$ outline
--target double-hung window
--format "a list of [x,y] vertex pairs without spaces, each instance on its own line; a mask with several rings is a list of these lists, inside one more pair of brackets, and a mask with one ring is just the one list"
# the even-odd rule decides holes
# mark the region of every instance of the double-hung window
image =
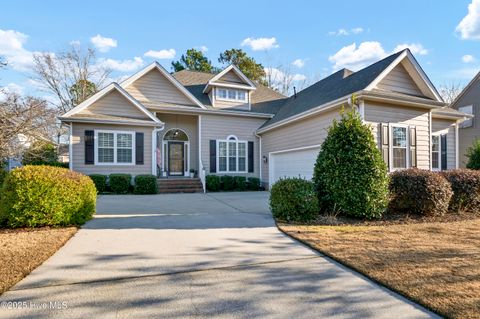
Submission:
[[407,168],[408,166],[408,127],[393,124],[391,127],[391,134],[392,138],[391,151],[392,163],[391,167],[393,170]]
[[[473,115],[473,105],[469,105],[467,106],[463,106],[458,109],[459,111],[464,113]],[[460,124],[460,128],[465,128],[472,127],[473,125],[473,118],[472,120],[471,118],[464,121]]]
[[441,168],[441,142],[440,135],[432,135],[432,170],[440,170]]
[[96,165],[115,164],[125,165],[127,164],[134,165],[134,151],[135,137],[134,132],[104,131],[95,131],[96,147]]
[[230,136],[225,140],[217,140],[217,147],[218,149],[217,154],[218,172],[225,173],[245,173],[247,169],[246,161],[247,157],[247,141],[240,141],[234,136]]

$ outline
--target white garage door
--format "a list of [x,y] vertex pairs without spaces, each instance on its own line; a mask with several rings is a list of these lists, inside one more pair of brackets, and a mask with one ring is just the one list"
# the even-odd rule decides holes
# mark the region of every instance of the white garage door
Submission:
[[319,147],[313,147],[311,148],[293,151],[272,153],[270,157],[270,185],[272,185],[279,179],[285,177],[296,177],[300,176],[309,180],[313,177],[314,166],[320,149]]

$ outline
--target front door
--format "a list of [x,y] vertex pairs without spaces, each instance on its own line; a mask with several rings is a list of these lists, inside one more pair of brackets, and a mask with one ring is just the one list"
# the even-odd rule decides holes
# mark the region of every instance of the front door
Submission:
[[168,165],[169,175],[184,175],[184,142],[168,142]]

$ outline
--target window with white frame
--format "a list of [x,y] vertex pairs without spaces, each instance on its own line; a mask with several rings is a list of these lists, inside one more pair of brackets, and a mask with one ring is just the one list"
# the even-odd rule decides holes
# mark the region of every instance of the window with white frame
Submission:
[[246,101],[246,92],[242,90],[230,89],[221,88],[217,88],[217,99],[221,100],[240,101]]
[[134,132],[106,131],[95,131],[96,135],[95,137],[96,141],[96,164],[102,165],[103,164],[134,164]]
[[247,157],[247,141],[240,141],[234,136],[230,136],[225,140],[217,140],[217,159],[218,171],[223,173],[227,172],[232,173],[245,173],[247,169],[246,161]]
[[408,129],[406,126],[392,125],[391,128],[392,143],[391,146],[392,168],[393,170],[407,168],[408,162],[408,139],[407,135]]
[[441,168],[441,142],[440,135],[432,135],[432,170],[440,170]]
[[[473,115],[473,105],[469,105],[467,106],[463,106],[458,109],[460,112],[468,114]],[[473,125],[473,118],[472,120],[471,118],[466,120],[460,124],[460,128],[465,128],[472,127]]]

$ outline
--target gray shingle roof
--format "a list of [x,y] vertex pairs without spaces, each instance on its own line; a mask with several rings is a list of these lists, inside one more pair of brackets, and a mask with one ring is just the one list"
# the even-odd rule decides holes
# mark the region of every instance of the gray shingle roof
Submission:
[[326,103],[330,102],[347,95],[363,90],[383,72],[403,51],[400,51],[385,58],[359,71],[355,72],[345,69],[340,70],[297,93],[296,97],[292,95],[280,109],[272,119],[266,122],[263,126],[267,126]]
[[[262,113],[268,113],[275,114],[281,106],[288,98],[272,89],[256,83],[256,90],[252,92],[251,108],[251,112]],[[209,80],[213,78],[215,74],[193,71],[183,70],[173,74],[173,76],[203,104],[208,107],[212,107],[210,100],[207,94],[203,93],[205,87]],[[245,112],[245,110],[241,110],[240,111]]]

